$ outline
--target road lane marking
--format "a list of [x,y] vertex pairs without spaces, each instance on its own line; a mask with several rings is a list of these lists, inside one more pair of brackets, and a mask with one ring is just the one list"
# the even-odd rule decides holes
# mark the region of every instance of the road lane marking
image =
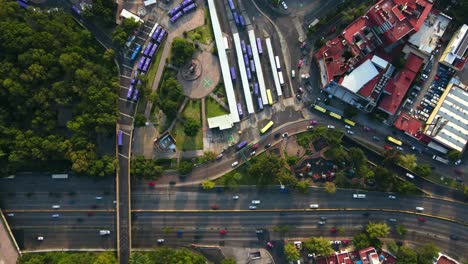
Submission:
[[122,112],[120,112],[118,113],[129,118],[133,119],[133,116],[131,116]]
[[[131,70],[133,70],[133,67],[129,66],[125,64],[122,64],[122,66],[127,68]],[[129,59],[130,59],[130,57],[126,58]],[[130,78],[129,77],[129,79],[130,79]]]
[[119,96],[119,100],[124,101],[128,103],[136,104],[134,101],[126,99],[127,98],[120,98]]
[[119,130],[123,133],[122,134],[128,135],[126,136],[130,136],[130,133],[126,132],[122,130]]
[[69,213],[78,212],[115,212],[115,209],[8,209],[6,210],[2,210],[3,212],[20,213],[48,213],[53,212],[60,213],[64,213],[71,212]]
[[[131,76],[121,75],[120,76],[120,77],[127,78],[127,79],[131,79]],[[125,66],[125,65],[124,64],[124,66]]]
[[119,156],[121,156],[127,159],[128,159],[130,158],[126,156],[120,153],[119,152]]
[[124,89],[128,90],[128,88],[129,87],[120,85],[121,90],[122,89]]

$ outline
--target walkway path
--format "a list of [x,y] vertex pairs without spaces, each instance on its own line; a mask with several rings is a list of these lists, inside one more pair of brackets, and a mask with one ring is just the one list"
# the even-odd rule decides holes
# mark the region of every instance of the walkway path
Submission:
[[229,111],[229,109],[225,102],[217,97],[215,94],[211,93],[208,95],[212,98],[219,104],[227,111]]

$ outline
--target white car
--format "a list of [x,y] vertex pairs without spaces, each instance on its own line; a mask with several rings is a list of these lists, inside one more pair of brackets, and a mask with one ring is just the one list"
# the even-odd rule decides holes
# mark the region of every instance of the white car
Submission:
[[262,202],[259,200],[252,200],[251,203],[254,204],[259,204]]
[[60,205],[52,205],[52,208],[55,209],[59,209],[60,207]]
[[94,198],[97,200],[102,200],[104,198],[100,196],[98,196]]
[[424,211],[424,208],[422,207],[416,207],[416,209],[415,207],[416,211]]
[[354,132],[350,130],[348,130],[347,133],[351,135],[354,135]]
[[288,8],[287,4],[283,1],[282,0],[281,4],[286,11]]
[[315,127],[308,125],[310,126],[305,127],[308,129],[313,129]]
[[44,237],[42,236],[38,236],[37,239],[39,241],[43,241],[44,239]]
[[389,195],[388,198],[391,199],[396,199],[396,196],[392,195]]
[[256,151],[252,151],[250,154],[250,156],[254,156],[256,153]]
[[327,223],[324,221],[318,221],[318,224],[320,225],[324,225]]
[[253,210],[257,209],[257,206],[253,205],[251,205],[250,204],[249,209]]
[[395,148],[401,151],[405,150],[401,147],[399,146],[398,146]]
[[388,219],[389,222],[397,222],[397,219],[393,218]]
[[327,128],[332,129],[334,129],[336,127],[332,125],[327,125]]
[[240,162],[236,161],[231,164],[232,167],[236,167],[239,163]]
[[287,132],[283,134],[282,135],[283,138],[287,138],[288,137],[288,133]]
[[235,195],[231,198],[234,200],[238,200],[239,198],[239,196],[237,195]]
[[316,209],[319,208],[319,205],[317,204],[311,204],[308,206],[312,209]]
[[293,69],[291,72],[291,77],[294,78],[295,78],[295,72]]
[[348,125],[345,125],[345,128],[349,130],[352,128]]
[[160,244],[164,243],[166,241],[164,239],[160,238],[161,239],[157,239],[157,243]]
[[14,213],[8,213],[7,216],[9,217],[13,217],[14,215]]
[[101,236],[108,235],[110,235],[110,230],[100,230],[99,233]]
[[363,199],[366,198],[366,194],[353,194],[353,198],[359,199]]
[[461,163],[461,159],[458,159],[457,162],[456,160],[454,164],[456,165],[460,165]]
[[58,218],[59,216],[59,214],[54,214],[53,213],[52,218]]

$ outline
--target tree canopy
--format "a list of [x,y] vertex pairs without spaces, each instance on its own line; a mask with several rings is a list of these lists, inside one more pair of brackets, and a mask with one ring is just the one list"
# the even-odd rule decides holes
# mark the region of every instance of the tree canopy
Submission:
[[47,13],[21,9],[16,2],[0,0],[0,32],[0,97],[0,154],[0,169],[2,174],[13,173],[18,170],[39,170],[46,167],[50,171],[71,170],[76,173],[97,176],[112,174],[116,166],[115,159],[109,156],[97,155],[99,147],[99,153],[108,153],[113,155],[114,149],[103,150],[97,139],[109,138],[111,143],[115,141],[113,136],[117,119],[117,98],[118,81],[116,68],[106,57],[104,50],[96,44],[90,32],[79,27],[69,14],[61,12]]
[[185,63],[190,59],[191,59],[194,52],[195,52],[195,48],[193,44],[189,42],[186,39],[175,37],[172,43],[172,49],[171,51],[172,55],[171,59],[173,64],[178,65],[176,66],[181,66]]
[[293,244],[289,243],[284,245],[284,252],[287,260],[290,261],[294,261],[299,259],[300,257],[300,253],[296,247]]
[[385,237],[389,234],[390,230],[390,228],[386,223],[374,222],[370,222],[366,227],[366,231],[369,236],[369,237],[374,239],[377,238],[381,238]]
[[113,252],[104,252],[100,253],[90,252],[83,253],[59,252],[49,252],[47,253],[27,253],[22,255],[19,259],[17,263],[20,264],[40,264],[44,263],[51,264],[74,264],[78,263],[85,264],[116,264],[117,262],[116,258]]
[[329,240],[325,238],[321,237],[313,237],[303,242],[303,246],[308,252],[318,254],[316,255],[325,256],[329,256],[334,253],[334,252],[333,248],[332,248]]
[[257,177],[259,185],[264,185],[271,184],[276,182],[277,178],[284,167],[284,160],[277,156],[264,154],[266,155],[261,155],[251,160],[251,165],[248,170],[250,175],[254,175]]
[[163,168],[162,167],[158,165],[157,161],[150,159],[146,159],[143,155],[139,155],[132,159],[131,168],[131,174],[132,176],[144,178],[149,179],[155,179],[161,176],[163,172]]

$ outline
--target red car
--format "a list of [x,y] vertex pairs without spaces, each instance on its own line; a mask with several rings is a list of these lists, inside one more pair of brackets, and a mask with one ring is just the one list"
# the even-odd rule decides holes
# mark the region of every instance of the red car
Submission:
[[258,143],[254,144],[251,148],[253,150],[257,150],[258,146]]
[[220,230],[219,233],[221,235],[226,235],[227,233],[227,231],[225,230]]
[[298,66],[296,67],[301,68],[303,64],[303,60],[299,60],[298,62]]
[[270,242],[268,242],[267,245],[268,247],[273,248],[274,247],[272,243]]
[[211,209],[214,210],[220,209],[219,208],[219,206],[215,204],[213,205],[211,205]]
[[368,132],[372,130],[372,129],[366,126],[363,127],[364,131],[367,131]]
[[393,147],[388,145],[386,145],[385,144],[384,149],[389,150],[389,149],[393,149]]
[[420,222],[426,222],[427,220],[427,219],[423,217],[419,217],[416,219]]
[[330,230],[331,233],[336,233],[337,232],[337,228],[336,227],[332,227]]
[[330,33],[334,33],[336,31],[337,27],[335,26],[330,29]]
[[150,182],[149,181],[148,186],[153,187],[156,185],[155,182]]

